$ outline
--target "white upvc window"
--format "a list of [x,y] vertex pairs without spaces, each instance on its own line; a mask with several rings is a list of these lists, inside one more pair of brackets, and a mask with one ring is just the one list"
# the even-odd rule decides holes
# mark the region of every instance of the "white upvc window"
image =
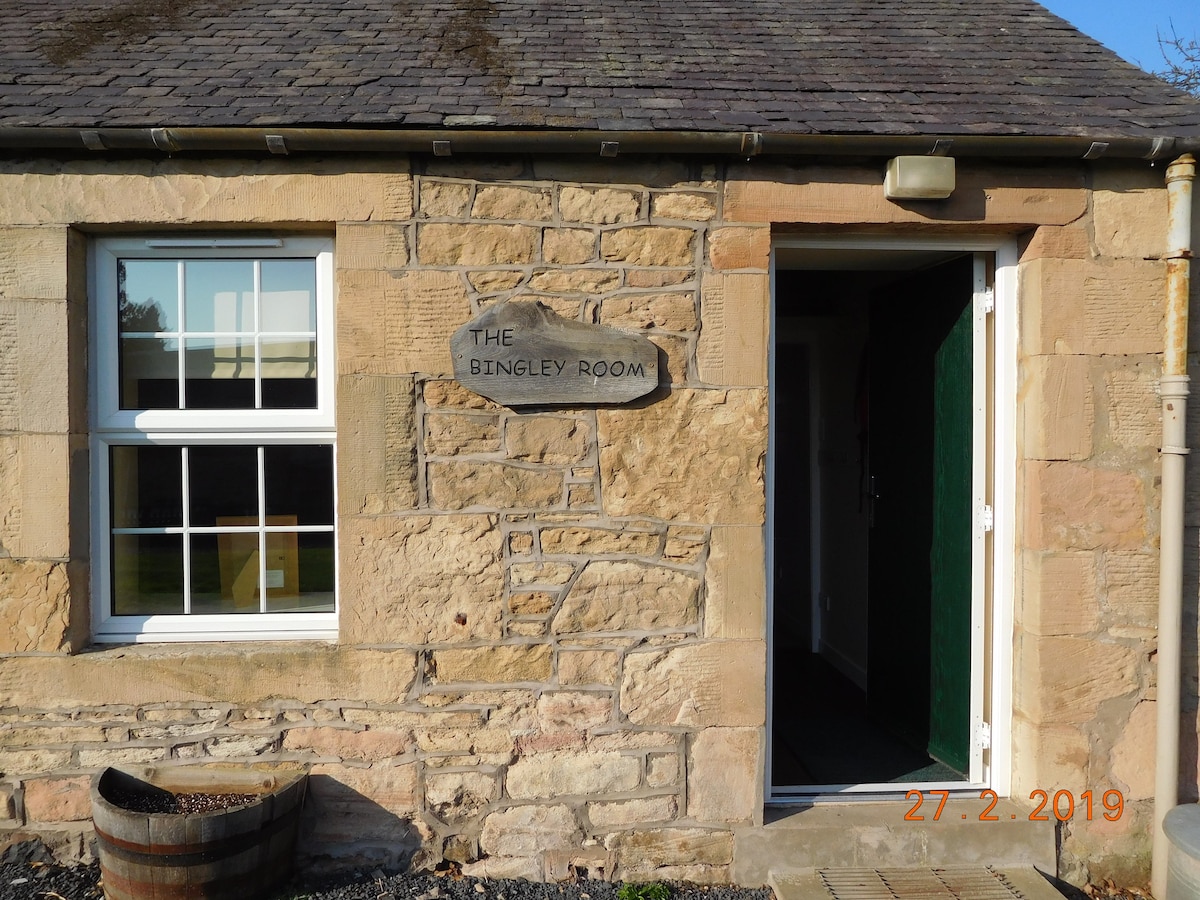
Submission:
[[335,439],[333,397],[333,241],[314,237],[155,236],[96,239],[91,258],[93,635],[99,642],[327,638],[336,637]]

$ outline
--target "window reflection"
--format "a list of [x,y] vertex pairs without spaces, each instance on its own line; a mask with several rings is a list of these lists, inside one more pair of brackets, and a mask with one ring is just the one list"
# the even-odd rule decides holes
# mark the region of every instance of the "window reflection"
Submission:
[[256,409],[255,396],[256,356],[253,336],[221,338],[187,338],[185,345],[185,407],[192,409]]
[[173,332],[178,330],[178,263],[173,260],[120,260],[118,266],[118,325],[120,334]]
[[150,337],[146,338],[123,338],[120,343],[119,366],[120,373],[119,388],[121,409],[179,409],[178,340]]
[[264,260],[261,265],[261,330],[265,332],[310,332],[316,330],[316,279],[315,266],[312,260]]
[[314,408],[317,404],[317,366],[315,341],[302,338],[265,338],[261,340],[262,374],[262,408]]
[[[253,259],[190,260],[120,260],[119,399],[120,409],[313,409],[317,408],[316,267],[313,259]],[[183,285],[183,323],[179,322],[181,272]],[[180,391],[180,349],[182,345],[184,383]],[[259,288],[256,294],[256,266]]]
[[188,332],[253,332],[256,328],[256,317],[254,305],[254,260],[188,260],[185,264],[185,327]]

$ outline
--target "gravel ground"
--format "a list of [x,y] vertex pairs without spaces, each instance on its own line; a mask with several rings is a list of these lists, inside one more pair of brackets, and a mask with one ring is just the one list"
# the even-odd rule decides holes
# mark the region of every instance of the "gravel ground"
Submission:
[[[504,880],[482,880],[429,875],[408,875],[356,876],[307,884],[294,883],[275,895],[271,900],[617,900],[618,885],[604,882],[586,881],[561,886]],[[97,865],[69,867],[35,862],[0,864],[0,900],[100,900],[99,869]],[[671,900],[774,900],[771,890],[683,885],[671,885]],[[1068,900],[1152,900],[1146,888],[1119,887],[1110,882],[1078,888],[1060,882],[1055,885]]]
[[[283,891],[277,900],[617,900],[618,884],[599,881],[580,881],[569,884],[546,884],[514,880],[485,880],[428,875],[401,875],[360,878],[349,883],[326,884]],[[671,885],[671,900],[773,900],[773,893],[768,889],[745,889],[733,887],[709,887],[690,885]]]
[[31,863],[7,863],[0,866],[0,900],[93,900],[103,896],[99,886],[99,865],[66,868],[50,864],[35,862]]
[[[584,881],[561,885],[509,880],[489,880],[437,875],[387,875],[376,873],[308,883],[292,883],[271,900],[617,900],[618,884],[596,881]],[[103,895],[99,886],[100,874],[98,865],[65,867],[35,860],[0,864],[0,900],[99,900]],[[686,885],[671,885],[671,900],[774,900],[770,889],[748,889]]]
[[[275,895],[271,900],[617,900],[618,884],[594,881],[581,881],[573,884],[553,885],[507,880],[482,880],[432,875],[361,875],[306,884],[294,883]],[[37,862],[0,863],[0,900],[100,900],[103,896],[99,883],[100,874],[98,865],[66,867]],[[671,885],[670,900],[775,900],[771,890],[687,885]],[[1109,882],[1078,889],[1064,883],[1057,885],[1066,898],[1073,900],[1151,900],[1147,889],[1120,887]]]
[[[354,874],[335,880],[294,880],[270,900],[618,900],[619,884],[599,881],[582,881],[560,885],[511,880],[483,880],[450,874],[392,875],[377,872],[370,875]],[[0,859],[0,900],[102,900],[99,865],[64,867],[55,864],[47,849],[32,841],[11,850]],[[669,900],[774,900],[774,894],[768,889],[671,884]],[[1148,888],[1118,886],[1109,881],[1080,889],[1056,880],[1055,886],[1069,900],[1151,900]]]

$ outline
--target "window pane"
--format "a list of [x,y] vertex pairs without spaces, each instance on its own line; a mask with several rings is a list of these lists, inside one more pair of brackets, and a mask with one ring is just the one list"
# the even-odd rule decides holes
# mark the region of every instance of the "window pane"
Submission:
[[182,614],[184,610],[182,535],[117,534],[112,536],[112,578],[113,582],[112,615]]
[[253,337],[232,337],[228,338],[188,338],[185,343],[186,408],[193,409],[231,408],[244,409],[255,409],[255,353]]
[[267,612],[332,612],[335,608],[334,598],[335,572],[334,537],[332,532],[316,533],[272,533],[267,535]]
[[149,338],[121,338],[120,343],[120,409],[179,409],[177,340],[173,339]]
[[259,532],[191,535],[190,539],[191,551],[191,610],[193,614],[259,613]]
[[309,525],[332,525],[334,512],[333,493],[333,448],[329,445],[283,445],[264,447],[266,511],[267,516],[291,516],[296,524]]
[[112,446],[110,459],[111,473],[111,521],[114,528],[182,526],[182,481],[181,452],[179,447],[159,446]]
[[185,328],[191,332],[242,332],[255,330],[253,260],[186,260],[185,265]]
[[120,333],[137,332],[152,333],[178,331],[178,262],[171,260],[118,260],[118,301]]
[[292,260],[264,260],[261,264],[261,330],[265,332],[311,332],[316,330],[316,286],[315,261],[311,259]]
[[197,526],[258,525],[257,449],[252,446],[194,446],[189,449],[189,475],[190,525]]
[[316,359],[316,345],[314,341],[294,338],[263,338],[261,343],[262,363],[262,408],[315,408],[317,404]]

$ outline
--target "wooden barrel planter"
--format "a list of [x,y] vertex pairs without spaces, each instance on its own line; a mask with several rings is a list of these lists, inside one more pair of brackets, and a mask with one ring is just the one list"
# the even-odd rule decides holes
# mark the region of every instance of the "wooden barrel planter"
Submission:
[[[284,883],[291,874],[300,812],[308,773],[292,768],[259,769],[221,765],[179,765],[123,771],[111,767],[94,778],[91,791],[92,809],[105,896],[111,900],[163,900],[181,898],[221,898],[225,900],[252,900],[263,897]],[[174,801],[177,794],[249,795],[233,805],[197,812],[138,812]]]

